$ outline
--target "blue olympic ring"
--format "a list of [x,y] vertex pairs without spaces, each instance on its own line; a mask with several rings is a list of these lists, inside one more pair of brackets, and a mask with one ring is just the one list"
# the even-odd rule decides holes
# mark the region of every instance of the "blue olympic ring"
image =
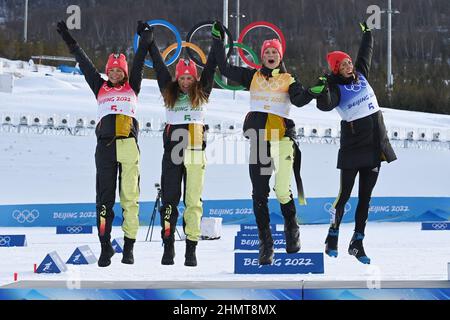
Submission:
[[[173,32],[176,38],[177,46],[176,50],[173,56],[166,62],[165,62],[167,66],[169,66],[175,62],[177,60],[181,53],[182,49],[182,39],[180,34],[176,27],[172,24],[165,20],[159,19],[155,20],[148,20],[147,23],[151,26],[157,26],[157,25],[166,27]],[[133,44],[134,51],[136,54],[138,48],[139,38],[140,38],[138,34],[135,34]],[[145,65],[151,68],[153,68],[153,64],[151,60],[145,60]]]

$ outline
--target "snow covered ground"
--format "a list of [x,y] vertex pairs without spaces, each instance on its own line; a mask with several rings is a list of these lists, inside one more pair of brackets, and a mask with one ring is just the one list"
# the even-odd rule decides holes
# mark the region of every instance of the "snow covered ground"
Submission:
[[[160,264],[163,249],[157,233],[153,236],[153,242],[144,242],[147,227],[140,228],[135,246],[135,265],[127,265],[120,263],[122,254],[116,254],[112,259],[112,264],[106,268],[100,268],[95,265],[69,266],[68,272],[59,274],[33,274],[33,263],[39,264],[48,252],[55,250],[65,262],[77,246],[89,245],[98,259],[100,252],[100,248],[95,233],[90,235],[57,235],[54,228],[0,228],[0,234],[11,233],[27,233],[28,246],[21,248],[0,248],[0,286],[13,282],[13,273],[18,272],[18,280],[119,281],[279,281],[318,280],[322,281],[381,280],[447,280],[447,265],[450,255],[450,231],[421,231],[419,223],[374,223],[368,224],[365,242],[366,251],[372,260],[372,264],[368,266],[360,263],[346,252],[353,232],[353,224],[344,224],[341,228],[338,259],[324,256],[325,274],[271,275],[250,275],[234,274],[234,237],[240,226],[224,225],[221,239],[200,241],[197,250],[198,267],[184,267],[184,255],[185,245],[184,241],[176,241],[175,247],[176,253],[174,266],[164,266]],[[328,229],[327,225],[303,225],[301,229],[302,252],[323,252],[324,247],[323,243]],[[114,227],[112,237],[124,237],[120,227]]]
[[[160,266],[162,250],[160,241],[144,242],[146,227],[141,227],[135,251],[136,264],[131,266],[120,264],[120,254],[114,256],[112,266],[105,270],[93,265],[79,267],[61,275],[39,275],[33,273],[33,263],[39,264],[48,252],[56,250],[65,261],[78,245],[89,244],[98,258],[99,247],[96,235],[55,235],[55,228],[8,228],[0,225],[0,234],[27,234],[28,246],[23,248],[0,248],[0,285],[11,282],[14,272],[18,272],[19,280],[77,279],[90,280],[144,280],[149,281],[178,280],[237,281],[279,280],[362,280],[379,275],[380,280],[447,280],[447,264],[450,260],[450,233],[445,231],[421,231],[418,223],[369,223],[365,243],[367,252],[374,262],[370,267],[363,265],[345,252],[352,234],[353,224],[344,224],[341,229],[340,256],[336,259],[325,257],[325,275],[233,275],[233,248],[234,238],[239,226],[224,225],[222,239],[213,241],[201,241],[198,248],[198,268],[184,268],[184,242],[177,240],[175,266]],[[70,136],[0,131],[0,204],[67,203],[95,202],[94,136]],[[13,72],[16,77],[13,93],[0,93],[0,126],[8,115],[16,125],[22,115],[32,119],[38,116],[44,124],[48,117],[53,117],[57,125],[64,117],[72,127],[79,117],[88,122],[96,116],[96,102],[83,77],[59,73],[49,67],[39,66],[36,73],[26,63],[1,60],[4,72]],[[373,196],[450,196],[450,150],[443,148],[403,148],[395,147],[399,160],[383,167]],[[224,147],[222,134],[216,134],[207,147],[208,163],[203,199],[249,199],[251,193],[245,156],[224,163],[220,150]],[[338,193],[339,171],[335,168],[338,146],[334,144],[302,143],[302,173],[307,197],[333,197]],[[232,92],[214,89],[209,104],[207,121],[212,128],[220,123],[223,129],[233,125],[236,129],[224,138],[233,151],[246,150],[247,146],[238,131],[248,110],[248,92],[237,92],[234,100]],[[399,131],[399,138],[404,138],[410,130],[417,136],[424,131],[428,139],[438,131],[442,140],[450,140],[450,116],[383,109],[385,121],[390,132]],[[156,132],[154,136],[142,135],[140,139],[141,159],[141,200],[147,201],[155,199],[154,183],[159,181],[162,144],[160,135]],[[155,80],[144,80],[139,100],[140,125],[150,122],[153,128],[159,128],[165,117],[159,92]],[[336,136],[340,118],[335,111],[326,113],[318,111],[313,102],[300,109],[294,109],[291,114],[298,128],[303,127],[307,133],[314,127],[321,132],[330,127]],[[302,252],[322,252],[327,225],[306,225],[301,228]],[[114,228],[112,237],[123,237],[120,228]],[[355,184],[353,196],[358,190]]]

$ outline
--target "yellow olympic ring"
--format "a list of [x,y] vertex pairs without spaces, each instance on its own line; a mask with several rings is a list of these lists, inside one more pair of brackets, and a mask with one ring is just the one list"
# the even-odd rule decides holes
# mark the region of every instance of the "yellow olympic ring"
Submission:
[[[192,43],[183,41],[182,43],[182,47],[187,47],[192,49],[199,55],[201,60],[203,64],[206,64],[207,59],[205,54],[200,47]],[[165,60],[169,53],[173,51],[173,50],[177,48],[178,43],[173,43],[163,51],[162,56],[163,60]]]

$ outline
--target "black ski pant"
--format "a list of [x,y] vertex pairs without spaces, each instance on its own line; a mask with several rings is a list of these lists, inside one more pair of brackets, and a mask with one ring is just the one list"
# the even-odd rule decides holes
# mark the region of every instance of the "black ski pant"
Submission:
[[359,172],[359,181],[358,202],[355,214],[355,231],[364,234],[365,229],[368,217],[369,205],[372,193],[377,181],[380,166],[373,168],[345,169],[341,169],[340,182],[340,192],[333,205],[332,212],[331,227],[337,229],[338,229],[345,213],[345,207],[350,197],[354,184],[356,176]]
[[270,191],[269,181],[275,169],[275,186],[274,190],[279,201],[282,214],[285,220],[291,222],[295,220],[296,216],[296,211],[292,193],[290,189],[290,183],[293,170],[293,159],[294,153],[293,142],[288,138],[284,138],[279,141],[265,141],[262,134],[250,138],[250,149],[249,172],[252,185],[252,191],[253,209],[257,225],[259,230],[265,230],[269,229],[270,219],[268,205],[268,199]]
[[162,230],[161,234],[163,241],[174,241],[174,235],[179,214],[177,207],[183,193],[183,200],[185,207],[183,215],[183,229],[188,240],[194,241],[198,241],[201,235],[200,228],[201,219],[203,212],[203,207],[201,197],[203,187],[206,163],[205,150],[206,145],[204,141],[204,126],[199,124],[193,124],[181,125],[167,125],[164,131],[163,139],[164,143],[164,152],[162,162],[161,189],[161,199],[162,205],[160,209]]
[[130,138],[102,139],[98,139],[95,155],[96,169],[96,204],[98,235],[101,243],[110,241],[113,222],[115,214],[113,208],[115,201],[117,179],[119,179],[119,193],[123,216],[122,230],[124,231],[124,236],[130,239],[136,239],[139,223],[139,150],[136,139],[132,137]]

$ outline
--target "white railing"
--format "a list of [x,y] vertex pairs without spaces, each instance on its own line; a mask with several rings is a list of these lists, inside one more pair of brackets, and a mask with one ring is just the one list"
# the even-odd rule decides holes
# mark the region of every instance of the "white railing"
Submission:
[[[41,116],[20,115],[16,114],[3,116],[0,121],[0,134],[25,134],[48,135],[85,136],[91,136],[95,135],[96,120],[85,117],[78,117],[55,115],[47,117]],[[432,149],[450,150],[450,130],[426,129],[388,128],[388,135],[393,146],[399,148]],[[301,144],[330,144],[339,145],[340,133],[338,127],[326,127],[322,125],[303,125],[297,128],[296,135],[297,141]],[[209,139],[213,139],[219,137],[227,137],[234,140],[239,139],[245,139],[242,134],[242,123],[222,122],[213,124],[207,125],[207,129]],[[143,119],[138,119],[140,124],[140,137],[161,137],[166,123],[160,119]]]

